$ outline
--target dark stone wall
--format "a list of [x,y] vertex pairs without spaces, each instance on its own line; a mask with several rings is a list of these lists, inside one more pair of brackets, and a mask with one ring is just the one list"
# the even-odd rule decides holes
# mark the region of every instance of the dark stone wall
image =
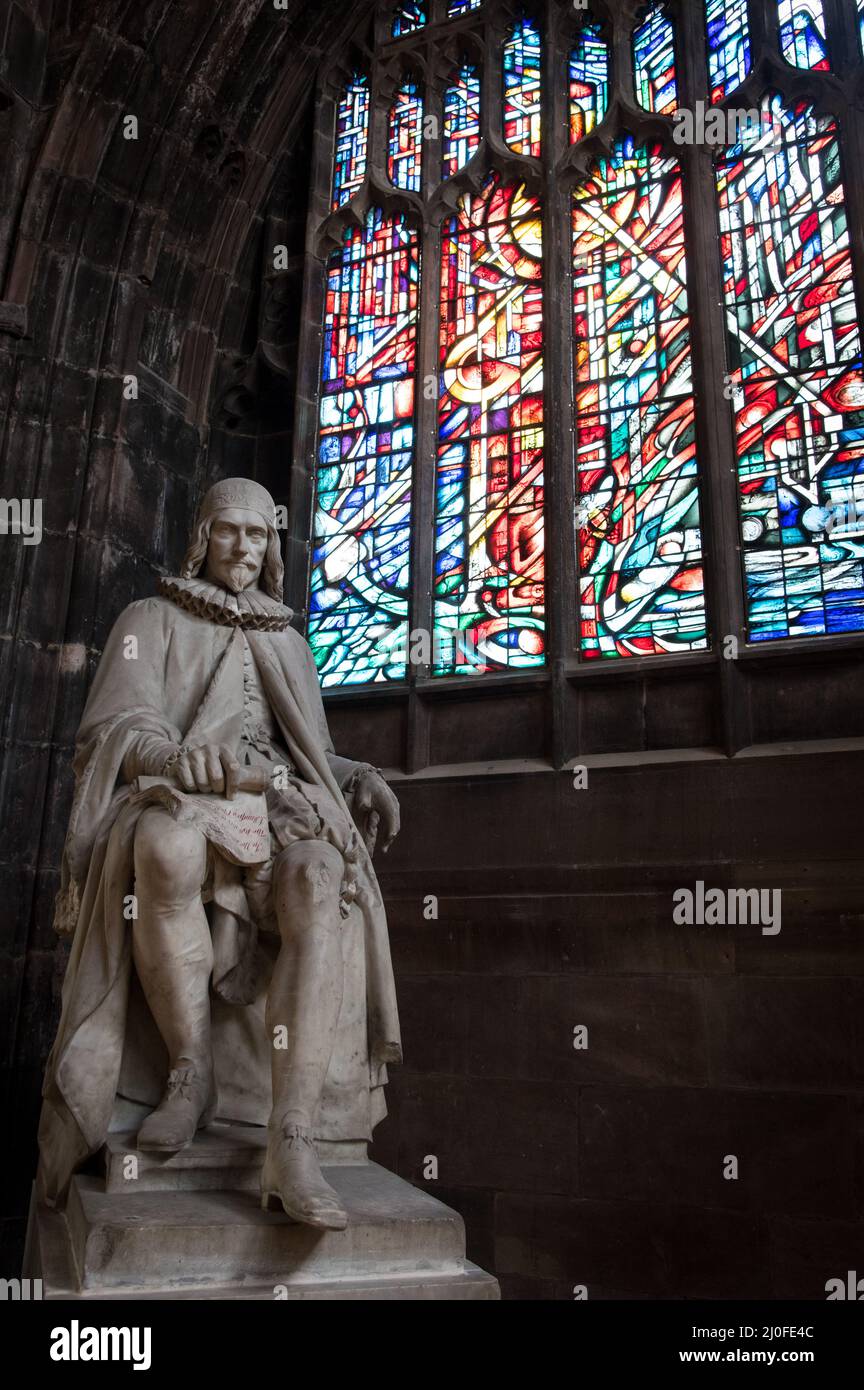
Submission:
[[[390,1116],[378,1132],[375,1156],[464,1212],[473,1258],[500,1276],[510,1297],[572,1297],[573,1284],[588,1284],[590,1296],[819,1296],[826,1278],[860,1265],[864,1193],[861,880],[857,834],[861,752],[860,652],[740,665],[747,710],[745,744],[849,738],[847,751],[693,752],[724,747],[717,662],[699,657],[687,671],[575,678],[555,716],[564,754],[589,764],[587,791],[557,771],[546,679],[438,694],[335,697],[329,709],[337,747],[393,769],[405,827],[384,869],[407,1061],[391,1073]],[[255,474],[287,503],[315,71],[372,7],[321,0],[277,12],[267,0],[11,0],[0,8],[0,443],[3,496],[43,498],[45,535],[37,547],[0,536],[0,820],[0,1051],[6,1131],[0,1175],[0,1273],[13,1273],[23,1239],[44,1062],[53,1037],[67,948],[54,938],[50,920],[72,787],[70,764],[76,725],[106,631],[120,609],[180,562],[192,505],[215,475]],[[671,892],[701,877],[709,884],[783,888],[783,932],[672,925]],[[277,278],[268,271],[268,248],[288,245],[289,269]],[[739,1156],[739,1181],[722,1180],[723,1155]],[[139,116],[139,140],[122,139],[123,115]],[[575,1025],[589,1026],[588,1051],[573,1050]],[[437,1182],[422,1177],[426,1154],[439,1159]],[[438,897],[438,919],[423,918],[427,896]],[[138,378],[138,399],[123,394],[128,375]]]
[[[691,756],[619,766],[589,758],[587,789],[576,790],[568,772],[421,777],[396,781],[405,825],[382,878],[391,925],[407,1060],[387,1091],[391,1114],[377,1132],[373,1156],[464,1212],[473,1258],[499,1275],[506,1298],[572,1298],[575,1285],[587,1285],[589,1298],[825,1298],[825,1281],[859,1267],[864,1241],[864,902],[858,807],[864,752],[784,753],[761,756]],[[763,935],[759,926],[675,925],[672,894],[701,880],[709,887],[781,889],[780,934]],[[723,1179],[726,1155],[738,1157],[738,1180]],[[428,1155],[438,1157],[438,1181],[422,1177]],[[587,1050],[572,1046],[577,1024],[588,1027]],[[423,915],[429,894],[437,897],[437,921]]]
[[[286,503],[315,74],[323,53],[341,43],[364,9],[322,0],[277,11],[269,0],[134,0],[122,2],[15,0],[0,7],[0,448],[3,497],[43,499],[42,543],[26,547],[17,536],[0,536],[0,696],[2,752],[0,775],[0,1014],[3,1117],[16,1116],[2,1148],[0,1224],[6,1270],[20,1252],[33,1167],[42,1072],[54,1031],[67,949],[52,932],[52,909],[72,792],[71,759],[80,710],[107,631],[127,602],[153,591],[155,575],[178,568],[196,499],[213,478],[232,473],[257,475]],[[275,288],[266,280],[266,250],[276,241],[289,246],[289,269]],[[122,137],[127,114],[138,117],[138,139]]]

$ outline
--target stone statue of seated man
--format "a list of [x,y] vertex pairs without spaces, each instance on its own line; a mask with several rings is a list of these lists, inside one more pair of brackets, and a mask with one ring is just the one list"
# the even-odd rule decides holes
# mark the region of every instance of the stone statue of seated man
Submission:
[[292,1219],[336,1230],[347,1225],[346,1211],[321,1172],[315,1140],[366,1140],[383,1113],[387,1064],[402,1058],[385,914],[370,856],[379,840],[385,851],[399,829],[398,803],[377,769],[334,754],[312,655],[281,600],[283,573],[273,500],[262,487],[244,478],[218,482],[205,496],[180,576],[160,581],[160,594],[127,606],[109,636],[81,721],[75,758],[76,790],[67,839],[55,925],[73,936],[58,1030],[43,1086],[38,1192],[50,1205],[62,1204],[72,1172],[132,1115],[140,1117],[136,1146],[168,1155],[185,1147],[213,1117],[269,1125],[261,1187],[264,1204],[276,1199]]

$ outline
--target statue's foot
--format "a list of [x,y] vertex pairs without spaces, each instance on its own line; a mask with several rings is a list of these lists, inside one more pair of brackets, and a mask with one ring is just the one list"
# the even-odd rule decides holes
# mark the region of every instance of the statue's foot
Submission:
[[286,1214],[296,1221],[319,1228],[341,1230],[348,1225],[348,1215],[337,1194],[323,1178],[311,1130],[294,1124],[285,1124],[278,1133],[271,1133],[261,1179],[262,1208],[269,1211],[280,1203]]
[[137,1146],[141,1151],[176,1152],[190,1143],[198,1130],[208,1124],[213,1117],[217,1103],[212,1069],[199,1066],[188,1058],[180,1058],[177,1064],[170,1072],[165,1094],[158,1107],[147,1117],[138,1133]]

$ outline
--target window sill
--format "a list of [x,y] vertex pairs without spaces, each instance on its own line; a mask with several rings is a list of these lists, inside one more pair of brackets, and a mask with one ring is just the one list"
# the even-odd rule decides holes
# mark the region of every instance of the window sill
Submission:
[[[322,693],[328,703],[403,699],[414,690],[425,698],[440,699],[475,691],[479,694],[490,694],[504,687],[514,691],[544,688],[552,682],[552,669],[548,666],[541,670],[517,673],[498,671],[470,677],[446,676],[421,676],[411,683],[370,684],[326,689]],[[569,683],[593,682],[610,683],[642,679],[654,673],[676,679],[716,668],[724,658],[718,649],[688,654],[663,657],[652,656],[580,662],[571,658],[564,663],[564,676]],[[734,663],[749,666],[778,666],[827,661],[846,655],[864,659],[864,634],[851,634],[829,638],[781,639],[776,642],[741,645]]]

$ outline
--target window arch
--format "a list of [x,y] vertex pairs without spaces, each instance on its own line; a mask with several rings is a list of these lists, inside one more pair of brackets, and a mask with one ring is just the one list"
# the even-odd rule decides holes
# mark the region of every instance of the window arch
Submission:
[[504,46],[503,68],[504,72],[504,134],[507,145],[515,153],[539,158],[541,151],[541,43],[539,29],[530,19],[522,19],[514,27]]
[[454,682],[459,676],[573,680],[601,666],[609,671],[721,660],[730,636],[746,651],[864,631],[864,526],[858,526],[864,444],[857,252],[845,219],[861,215],[860,194],[843,179],[845,124],[859,120],[853,96],[864,79],[864,0],[701,0],[574,6],[564,0],[538,0],[521,8],[491,0],[428,0],[422,4],[379,4],[371,69],[328,78],[322,91],[322,167],[331,169],[325,204],[312,207],[310,235],[321,280],[322,361],[312,430],[300,442],[296,496],[309,495],[308,631],[324,687]]
[[706,11],[709,77],[712,102],[720,101],[744,81],[751,70],[751,50],[748,0],[708,0]]
[[331,208],[336,210],[349,201],[362,186],[366,173],[369,121],[370,92],[367,77],[357,73],[346,86],[338,104],[334,150]]
[[669,115],[677,108],[677,82],[675,58],[675,32],[673,23],[663,3],[655,3],[646,7],[643,16],[633,32],[633,60],[637,98],[642,108],[654,114]]
[[610,69],[609,48],[598,24],[588,23],[579,30],[575,37],[569,60],[570,139],[575,144],[597,127],[604,118],[608,104]]
[[388,176],[396,187],[416,192],[420,192],[422,175],[423,100],[416,81],[410,80],[403,83],[389,112]]
[[443,104],[443,151],[442,178],[448,179],[465,167],[480,145],[480,112],[481,80],[477,67],[466,61],[461,64],[451,83],[444,89]]
[[795,67],[816,71],[826,71],[830,67],[823,0],[779,0],[779,21],[781,50],[785,59]]

